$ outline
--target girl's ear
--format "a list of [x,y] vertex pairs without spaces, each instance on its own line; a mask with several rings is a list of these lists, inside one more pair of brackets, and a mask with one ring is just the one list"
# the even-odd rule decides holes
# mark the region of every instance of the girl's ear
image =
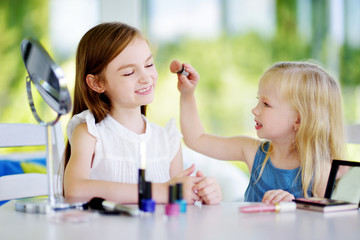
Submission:
[[86,82],[89,87],[93,90],[98,93],[102,93],[105,92],[104,84],[103,83],[99,78],[99,77],[92,74],[87,74],[86,78]]
[[301,120],[301,118],[299,114],[298,115],[294,123],[294,128],[295,132],[297,132],[300,126]]

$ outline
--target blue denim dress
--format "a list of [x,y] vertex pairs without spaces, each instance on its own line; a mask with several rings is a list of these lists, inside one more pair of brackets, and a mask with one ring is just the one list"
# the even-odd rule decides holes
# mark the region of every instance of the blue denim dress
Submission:
[[[269,190],[281,189],[290,193],[296,197],[294,198],[304,197],[302,188],[301,175],[300,167],[291,170],[281,169],[278,168],[273,165],[270,158],[268,160],[266,164],[260,179],[258,180],[259,175],[267,152],[271,142],[264,142],[266,143],[261,143],[256,153],[251,173],[249,184],[245,193],[245,202],[261,202],[264,194]],[[308,190],[308,195],[311,196],[311,185]]]

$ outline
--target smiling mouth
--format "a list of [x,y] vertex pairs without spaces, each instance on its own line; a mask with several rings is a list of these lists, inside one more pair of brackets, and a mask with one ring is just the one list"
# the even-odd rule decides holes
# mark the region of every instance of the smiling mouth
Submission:
[[138,93],[143,93],[141,94],[149,92],[151,90],[152,86],[149,86],[149,87],[136,91]]

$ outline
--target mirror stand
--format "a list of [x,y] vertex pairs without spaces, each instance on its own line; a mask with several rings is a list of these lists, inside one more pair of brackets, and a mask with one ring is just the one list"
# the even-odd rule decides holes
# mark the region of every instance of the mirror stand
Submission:
[[54,185],[54,160],[52,138],[52,134],[53,126],[57,123],[61,116],[61,114],[57,114],[56,118],[52,121],[48,122],[43,121],[39,116],[36,110],[33,99],[31,87],[31,81],[30,77],[26,77],[26,87],[28,99],[29,104],[33,115],[39,124],[44,127],[46,139],[46,165],[48,188],[48,199],[36,198],[32,198],[28,199],[18,200],[15,205],[17,211],[36,213],[48,213],[54,210],[68,209],[70,206],[70,204],[65,204],[61,197],[56,198],[55,194]]
[[[62,81],[63,75],[61,70],[53,61],[38,41],[34,39],[24,39],[21,46],[24,63],[29,75],[26,79],[26,90],[31,111],[37,122],[45,128],[46,144],[46,161],[48,192],[48,198],[29,198],[15,201],[15,209],[18,211],[36,213],[48,213],[57,210],[69,209],[70,208],[77,207],[78,203],[72,204],[66,203],[62,196],[55,196],[54,185],[54,156],[52,136],[53,127],[58,121],[62,115],[68,113],[71,108],[71,99],[65,83]],[[43,99],[57,114],[54,120],[46,122],[41,119],[35,107],[32,92],[32,84],[33,84]]]

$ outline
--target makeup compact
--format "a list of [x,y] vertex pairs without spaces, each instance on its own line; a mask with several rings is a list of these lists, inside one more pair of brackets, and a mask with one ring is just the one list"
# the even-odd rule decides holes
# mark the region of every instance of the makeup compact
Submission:
[[324,198],[300,198],[292,200],[297,203],[297,208],[308,210],[318,211],[325,212],[333,212],[350,210],[354,210],[358,211],[360,204],[360,162],[333,159],[331,167]]

